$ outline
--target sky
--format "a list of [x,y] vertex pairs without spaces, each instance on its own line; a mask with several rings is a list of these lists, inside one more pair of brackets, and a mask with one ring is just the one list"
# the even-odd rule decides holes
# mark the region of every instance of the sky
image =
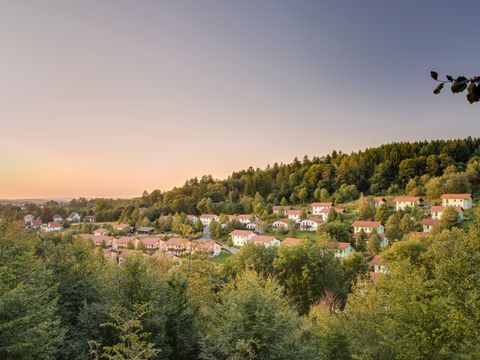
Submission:
[[348,153],[389,142],[455,138],[480,135],[480,105],[469,105],[464,95],[432,94],[435,84],[429,77],[429,70],[455,75],[478,75],[480,50],[477,27],[480,1],[292,0],[219,0],[125,1],[121,0],[43,1],[1,0],[0,33],[0,198],[132,197],[156,189],[166,190],[181,185],[188,179],[208,174],[221,179],[236,170],[290,161],[296,156],[323,156],[335,149]]

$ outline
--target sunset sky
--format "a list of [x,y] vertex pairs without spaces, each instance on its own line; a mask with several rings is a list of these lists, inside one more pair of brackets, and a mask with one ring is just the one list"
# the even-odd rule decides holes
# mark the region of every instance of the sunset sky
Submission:
[[435,85],[428,75],[431,69],[454,75],[479,75],[480,50],[477,27],[480,1],[360,1],[356,0],[184,1],[29,1],[2,1],[0,16],[0,198],[132,197],[154,189],[167,190],[193,177],[209,174],[219,178],[249,166],[262,167],[275,162],[289,162],[295,157],[324,155],[335,149],[348,152],[395,141],[480,136],[480,105],[469,105],[464,95],[431,94]]

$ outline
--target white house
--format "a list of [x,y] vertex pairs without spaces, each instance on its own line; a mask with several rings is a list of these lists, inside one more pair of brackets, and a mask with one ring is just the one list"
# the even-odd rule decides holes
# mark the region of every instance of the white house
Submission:
[[315,202],[311,204],[312,210],[312,214],[315,215],[320,215],[322,210],[326,208],[327,210],[327,215],[330,208],[333,207],[333,203],[329,202]]
[[412,208],[416,206],[419,206],[423,200],[421,197],[415,196],[399,196],[394,199],[394,201],[396,205],[396,209],[397,211],[401,210],[405,210],[408,208]]
[[300,230],[305,231],[309,231],[313,232],[317,230],[319,225],[324,221],[322,217],[310,217],[310,218],[302,220],[300,223]]
[[211,221],[214,220],[218,222],[219,220],[219,216],[215,214],[203,214],[199,217],[204,227],[210,225]]
[[54,215],[53,216],[53,221],[56,222],[61,222],[63,221],[63,217],[61,215],[57,214],[56,214]]
[[49,222],[46,228],[45,227],[45,231],[51,232],[52,231],[61,231],[63,229],[61,224],[58,222]]
[[382,197],[374,197],[373,200],[374,201],[374,205],[375,207],[379,207],[385,203],[387,202],[386,198]]
[[423,229],[424,232],[428,232],[432,231],[433,227],[437,224],[439,220],[438,219],[426,218],[428,219],[423,219],[421,222]]
[[24,216],[24,222],[26,225],[30,225],[34,220],[35,219],[33,215],[29,214]]
[[340,258],[344,258],[350,255],[354,250],[350,243],[346,242],[338,242],[337,247],[337,248],[335,251],[335,257]]
[[250,230],[234,230],[229,234],[231,237],[232,241],[235,246],[242,246],[249,241],[255,236],[254,232]]
[[282,229],[288,230],[290,225],[289,221],[286,217],[285,219],[276,220],[276,221],[272,223],[272,227],[275,229],[284,228]]
[[272,209],[273,213],[279,215],[279,214],[284,215],[286,215],[287,212],[290,208],[290,206],[273,206]]
[[69,222],[80,222],[81,218],[81,217],[77,212],[73,212],[65,219]]
[[194,215],[187,215],[187,219],[192,223],[194,224],[197,223],[198,219],[198,217]]
[[354,234],[359,234],[362,230],[367,234],[372,233],[375,229],[377,233],[378,234],[382,234],[384,233],[384,229],[383,225],[379,222],[375,221],[369,221],[357,220],[351,225],[354,229]]
[[255,244],[260,244],[266,247],[279,246],[281,243],[281,241],[275,238],[276,237],[261,235],[257,235],[250,239],[251,242],[257,243]]
[[303,211],[301,210],[289,210],[288,209],[287,214],[288,219],[293,221],[296,223],[300,223],[301,219],[301,216]]
[[210,257],[214,257],[220,255],[222,249],[220,245],[213,240],[200,240],[194,242],[195,247],[196,251],[205,253]]
[[[430,208],[431,218],[433,219],[440,220],[443,214],[443,213],[448,206],[433,206]],[[458,216],[458,220],[463,220],[463,211],[461,207],[459,206],[452,206],[457,212]]]
[[369,265],[373,265],[375,274],[376,273],[386,273],[387,271],[387,264],[379,255],[375,255],[371,261],[370,260]]
[[473,206],[473,202],[471,194],[443,194],[441,197],[443,207],[444,206],[456,206],[460,207],[464,209],[469,209]]
[[257,219],[254,215],[250,214],[239,214],[236,218],[240,221],[238,222],[243,223],[241,224],[246,225],[253,221],[256,221]]

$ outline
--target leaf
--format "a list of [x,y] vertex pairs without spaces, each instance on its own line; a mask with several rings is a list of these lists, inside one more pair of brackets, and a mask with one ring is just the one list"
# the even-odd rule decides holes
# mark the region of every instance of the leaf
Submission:
[[467,100],[471,103],[469,104],[480,101],[480,88],[475,83],[471,82],[467,89],[468,93],[467,96]]
[[453,77],[450,75],[446,75],[446,78],[451,82],[453,82]]
[[457,78],[457,79],[453,81],[451,88],[452,93],[458,93],[462,92],[467,88],[468,84],[468,79],[462,76],[458,77]]
[[444,84],[445,83],[441,83],[434,89],[433,93],[435,94],[439,94],[443,88]]
[[431,77],[435,80],[438,80],[438,73],[435,71],[431,71],[430,73]]

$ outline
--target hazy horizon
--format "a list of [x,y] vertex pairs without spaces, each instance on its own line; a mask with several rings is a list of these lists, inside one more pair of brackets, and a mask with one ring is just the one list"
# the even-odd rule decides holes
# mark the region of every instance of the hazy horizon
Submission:
[[[336,149],[348,153],[391,142],[457,138],[478,135],[478,105],[469,105],[463,95],[432,95],[435,84],[429,77],[430,70],[457,75],[475,75],[479,51],[475,46],[477,34],[470,29],[480,5],[473,1],[406,1],[394,4],[372,0],[361,3],[352,1],[266,1],[144,2],[125,1],[45,2],[6,1],[0,14],[0,35],[4,55],[0,60],[0,75],[5,85],[0,90],[0,199],[127,197],[140,196],[143,190],[168,190],[192,178],[210,174],[221,179],[238,170],[289,161],[296,157],[325,155]],[[454,25],[439,21],[461,13],[463,19]]]

